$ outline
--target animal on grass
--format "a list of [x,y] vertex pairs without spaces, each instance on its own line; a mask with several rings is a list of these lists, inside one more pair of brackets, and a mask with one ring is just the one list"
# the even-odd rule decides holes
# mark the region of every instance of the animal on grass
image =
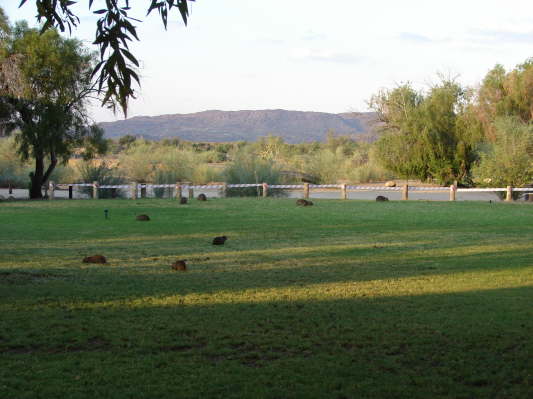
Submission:
[[381,202],[388,201],[388,198],[384,196],[377,196],[376,199],[377,202]]
[[202,193],[198,195],[197,199],[200,201],[207,201],[207,198],[205,194]]
[[227,237],[225,236],[219,236],[214,238],[212,244],[215,245],[224,245],[224,244],[227,239]]
[[185,197],[181,197],[180,200],[180,204],[187,204],[187,198]]
[[137,215],[136,218],[137,221],[149,221],[150,219],[148,215],[142,214],[141,215]]
[[179,271],[186,271],[187,269],[186,260],[178,260],[171,264],[171,268],[174,270]]
[[86,263],[104,264],[107,263],[107,260],[105,256],[101,255],[91,255],[93,256],[88,256],[83,259],[83,262]]
[[303,199],[299,199],[296,201],[296,205],[301,206],[312,206],[313,204],[313,202],[308,200]]

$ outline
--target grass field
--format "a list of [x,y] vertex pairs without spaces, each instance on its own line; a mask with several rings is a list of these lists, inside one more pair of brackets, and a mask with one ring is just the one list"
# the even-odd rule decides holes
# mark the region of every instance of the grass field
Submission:
[[[533,397],[533,205],[525,203],[421,202],[316,201],[313,207],[299,208],[289,199],[219,199],[182,206],[171,200],[0,202],[0,399],[51,398],[529,398]],[[108,265],[83,264],[82,257],[101,253],[109,259]],[[176,272],[169,268],[175,259],[188,259],[188,272]],[[212,237],[224,234],[230,237],[223,248],[211,245]],[[150,214],[151,222],[136,222],[135,214]],[[109,209],[110,220],[104,220],[104,209]]]

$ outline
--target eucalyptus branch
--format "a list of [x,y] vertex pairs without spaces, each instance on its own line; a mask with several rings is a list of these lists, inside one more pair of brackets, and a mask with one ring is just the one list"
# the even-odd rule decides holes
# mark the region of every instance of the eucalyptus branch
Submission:
[[[92,77],[97,77],[99,93],[103,96],[102,104],[116,112],[116,105],[120,107],[125,116],[127,115],[128,101],[135,98],[134,82],[140,86],[140,80],[136,70],[140,67],[136,56],[129,51],[128,43],[134,39],[140,41],[134,23],[142,21],[129,16],[130,0],[105,0],[105,7],[92,12],[100,16],[96,25],[96,31],[94,44],[99,46],[100,60],[93,70]],[[39,22],[43,22],[42,31],[55,27],[63,32],[68,29],[70,33],[80,22],[79,18],[72,12],[71,7],[77,2],[72,0],[35,0],[38,11],[37,18]],[[189,14],[188,0],[149,0],[148,15],[156,9],[166,30],[169,13],[176,9],[186,26]],[[93,9],[94,0],[89,0],[89,9]],[[29,0],[22,0],[20,6],[24,5]]]

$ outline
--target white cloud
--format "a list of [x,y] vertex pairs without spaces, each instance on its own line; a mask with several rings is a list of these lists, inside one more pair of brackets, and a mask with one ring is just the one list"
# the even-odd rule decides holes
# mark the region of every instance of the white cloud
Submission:
[[311,30],[309,30],[303,34],[301,38],[301,40],[306,41],[316,41],[325,40],[327,39],[327,35],[323,33],[318,32]]
[[426,43],[431,43],[435,41],[427,36],[425,36],[420,34],[408,32],[401,32],[398,36],[399,39],[403,41],[419,43],[425,44]]
[[292,58],[296,60],[311,61],[325,62],[345,64],[358,64],[364,61],[364,58],[357,54],[348,52],[339,52],[327,50],[319,49],[300,48],[298,49],[294,49],[292,53]]
[[494,42],[499,44],[506,43],[508,44],[513,43],[528,43],[533,44],[533,31],[523,31],[501,30],[478,30],[472,32],[473,38],[480,41],[487,42]]

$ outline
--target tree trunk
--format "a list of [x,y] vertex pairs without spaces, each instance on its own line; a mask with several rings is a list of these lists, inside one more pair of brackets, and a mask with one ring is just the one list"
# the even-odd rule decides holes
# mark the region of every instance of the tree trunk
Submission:
[[44,161],[42,156],[36,156],[35,163],[35,171],[29,174],[31,182],[30,189],[30,199],[42,199],[42,190],[41,190],[43,182],[44,168]]
[[30,189],[30,199],[43,199],[42,190],[42,185],[46,183],[54,169],[57,164],[57,160],[55,155],[53,152],[51,155],[51,162],[45,174],[44,167],[44,156],[35,156],[35,171],[30,173],[31,184]]

